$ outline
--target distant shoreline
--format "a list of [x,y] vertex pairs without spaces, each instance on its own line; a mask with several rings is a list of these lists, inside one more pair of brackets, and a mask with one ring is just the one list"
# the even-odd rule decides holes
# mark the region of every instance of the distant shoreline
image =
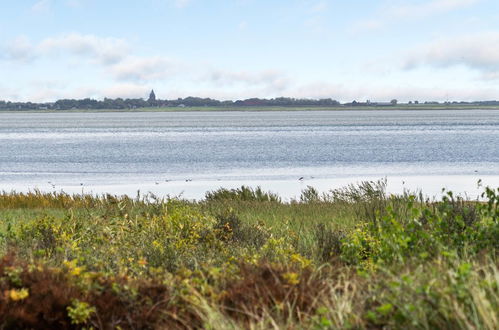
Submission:
[[241,107],[184,107],[180,108],[176,107],[152,107],[129,109],[67,109],[63,110],[45,109],[30,110],[14,109],[10,109],[0,110],[0,113],[76,113],[87,112],[91,113],[110,112],[122,113],[127,112],[260,112],[283,111],[360,111],[364,110],[375,111],[380,110],[384,111],[391,110],[395,111],[398,110],[499,110],[499,106],[456,105],[428,105],[421,104],[417,105],[376,106],[346,106],[324,107],[312,107],[308,106],[298,107],[249,106]]

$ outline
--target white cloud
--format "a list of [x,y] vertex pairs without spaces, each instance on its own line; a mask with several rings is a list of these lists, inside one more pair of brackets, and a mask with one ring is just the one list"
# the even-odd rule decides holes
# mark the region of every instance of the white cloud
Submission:
[[35,13],[45,13],[50,12],[52,5],[52,1],[50,0],[39,0],[38,2],[37,0],[31,8],[31,11]]
[[[19,37],[3,47],[0,59],[11,61],[27,62],[37,59],[63,60],[66,65],[77,63],[80,68],[83,64],[88,64],[96,69],[100,69],[111,78],[120,81],[144,82],[165,79],[181,70],[181,64],[173,61],[164,56],[155,56],[143,57],[130,55],[130,45],[124,39],[98,37],[94,35],[85,35],[73,33],[64,35],[46,38],[37,43],[33,43],[27,37]],[[37,100],[43,97],[37,96]]]
[[93,35],[85,35],[74,33],[44,39],[37,43],[33,43],[26,36],[21,36],[11,41],[2,47],[4,59],[15,61],[24,61],[33,60],[39,57],[66,54],[86,57],[91,60],[103,64],[112,64],[121,60],[128,55],[130,48],[127,42],[123,39],[111,38],[104,38]]
[[414,3],[390,7],[386,8],[386,14],[391,17],[396,18],[402,19],[411,18],[422,18],[444,13],[455,10],[470,6],[477,3],[482,0],[433,0],[423,3]]
[[418,66],[427,65],[442,67],[446,67],[462,65],[482,73],[484,78],[491,79],[499,76],[499,32],[483,32],[455,37],[435,40],[425,45],[421,45],[413,50],[405,62],[405,68],[410,69]]
[[310,11],[313,13],[318,13],[323,12],[328,9],[329,5],[328,1],[324,0],[313,3],[310,9]]
[[1,94],[0,100],[4,100],[15,101],[19,100],[19,92],[18,88],[17,90],[11,87],[7,87],[2,85],[0,85],[0,96]]
[[[66,93],[61,93],[61,89],[57,89],[48,87],[39,87],[41,88],[34,89],[27,100],[25,101],[36,102],[50,102],[58,99],[67,98],[65,94]],[[69,98],[76,98],[76,96],[72,96]]]
[[[221,100],[235,100],[255,97],[264,98],[272,98],[281,96],[299,98],[331,98],[343,102],[350,102],[354,100],[361,102],[368,100],[375,102],[385,102],[395,99],[404,102],[417,100],[421,102],[428,101],[439,101],[454,100],[465,101],[490,100],[498,98],[497,89],[490,87],[463,87],[445,88],[429,84],[423,87],[417,85],[401,86],[394,84],[380,84],[376,83],[366,84],[345,84],[320,81],[313,83],[298,85],[291,85],[287,88],[280,90],[256,86],[245,88],[218,88],[211,86],[198,86],[178,88],[168,88],[166,98],[173,99],[180,97],[194,96],[215,98]],[[144,86],[143,90],[147,94],[148,90]],[[162,88],[155,88],[159,93]]]
[[396,22],[427,18],[435,15],[444,14],[456,10],[468,7],[473,5],[483,0],[431,0],[422,3],[413,1],[409,3],[392,5],[380,7],[372,16],[379,17],[374,19],[364,19],[355,23],[350,32],[356,32],[368,30],[375,30]]
[[350,84],[334,83],[323,81],[300,85],[293,84],[284,89],[262,86],[250,86],[246,88],[218,88],[213,85],[187,83],[184,82],[179,85],[175,84],[170,86],[160,83],[154,85],[141,83],[109,83],[98,86],[85,86],[87,85],[68,87],[55,84],[44,84],[31,85],[23,90],[23,94],[19,95],[17,90],[0,86],[0,94],[6,99],[17,101],[47,102],[63,98],[92,98],[101,99],[105,97],[116,98],[146,98],[152,87],[163,98],[174,99],[178,97],[194,96],[215,98],[222,100],[235,100],[255,97],[266,98],[285,96],[300,98],[330,98],[345,102],[370,100],[375,101],[388,101],[395,98],[402,102],[418,100],[422,102],[427,101],[464,100],[462,101],[490,100],[498,98],[497,89],[492,87],[470,86],[446,88],[429,83],[424,86],[416,85],[401,86],[394,84],[381,84],[377,83],[363,84]]
[[489,80],[499,80],[499,71],[494,71],[496,72],[486,72],[481,75],[481,79],[486,81]]
[[466,101],[487,100],[498,99],[497,89],[491,87],[485,88],[477,86],[472,88],[466,87],[443,88],[440,86],[433,86],[429,83],[424,87],[414,85],[414,86],[381,85],[379,84],[353,85],[335,84],[324,82],[318,82],[299,86],[289,90],[288,93],[294,97],[315,98],[331,98],[336,99],[342,102],[349,102],[354,100],[361,101],[371,100],[372,101],[388,101],[392,99],[397,99],[404,102],[411,100],[428,101],[440,101],[451,100]]
[[78,8],[82,6],[83,4],[83,0],[66,0],[65,4],[70,7],[74,8]]
[[178,72],[178,64],[168,58],[160,56],[148,57],[144,57],[130,56],[109,68],[111,73],[117,80],[124,81],[147,81],[163,79]]
[[143,98],[147,96],[151,89],[151,87],[142,85],[134,84],[116,84],[108,87],[103,88],[100,92],[100,97],[119,98]]
[[221,86],[225,86],[238,85],[242,84],[246,86],[261,86],[270,87],[276,90],[282,90],[287,87],[290,81],[284,73],[273,70],[268,70],[257,72],[251,72],[243,71],[235,72],[220,70],[214,70],[209,75],[209,79],[214,83]]
[[37,46],[38,51],[42,53],[50,53],[67,52],[74,55],[87,56],[102,63],[107,64],[115,63],[123,59],[127,54],[130,48],[127,42],[123,39],[111,38],[104,38],[93,35],[85,35],[74,33],[56,37],[44,39]]
[[174,5],[178,8],[183,8],[187,6],[191,3],[191,0],[174,0]]
[[322,33],[326,31],[325,26],[328,19],[326,14],[329,8],[330,1],[324,0],[318,1],[307,1],[303,10],[305,17],[304,26],[310,30],[315,33]]
[[4,47],[2,47],[3,58],[9,60],[14,61],[27,62],[33,60],[36,56],[34,47],[29,39],[25,36],[19,36],[13,40]]
[[0,87],[0,91],[3,95],[7,95],[9,100],[27,102],[27,101],[36,102],[52,102],[59,99],[80,99],[87,98],[102,99],[106,97],[113,98],[143,98],[147,96],[151,89],[151,88],[143,85],[127,84],[111,84],[111,85],[99,88],[86,86],[71,88],[48,86],[41,86],[25,91],[22,97],[12,91],[7,90]]

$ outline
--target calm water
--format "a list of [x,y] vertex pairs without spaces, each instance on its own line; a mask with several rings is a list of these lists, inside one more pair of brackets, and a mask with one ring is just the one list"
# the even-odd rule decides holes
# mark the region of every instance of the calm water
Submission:
[[163,194],[180,194],[190,198],[200,198],[205,190],[222,186],[231,187],[243,184],[260,185],[289,197],[295,196],[309,184],[324,190],[365,179],[388,178],[391,190],[424,188],[427,194],[437,194],[444,185],[460,192],[473,193],[478,179],[482,178],[487,184],[499,186],[499,111],[485,110],[448,110],[428,111],[390,110],[384,111],[231,112],[113,113],[0,113],[0,189],[26,190],[35,188],[50,191],[63,189],[70,192],[87,192],[136,193],[137,189]]

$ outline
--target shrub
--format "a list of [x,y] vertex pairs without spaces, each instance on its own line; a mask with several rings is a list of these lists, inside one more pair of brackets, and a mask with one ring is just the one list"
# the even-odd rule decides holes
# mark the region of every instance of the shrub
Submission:
[[217,221],[214,227],[215,232],[218,238],[226,242],[231,242],[243,246],[248,246],[254,248],[259,248],[265,244],[270,235],[265,229],[263,224],[251,225],[242,222],[233,211],[228,211],[227,213],[216,216]]
[[[395,212],[392,207],[387,207],[386,214],[382,216],[378,216],[375,221],[365,221],[357,225],[356,229],[348,234],[343,241],[342,248],[342,255],[345,261],[355,264],[390,263],[396,261],[402,262],[409,258],[420,257],[424,258],[450,254],[471,254],[476,253],[483,249],[497,249],[497,239],[493,240],[490,235],[499,233],[497,221],[484,219],[479,219],[476,208],[460,199],[454,199],[450,191],[435,208],[424,207],[415,203],[416,197],[411,195],[407,203],[408,215]],[[489,200],[486,205],[491,205]]]
[[246,186],[242,186],[239,188],[233,189],[229,189],[221,188],[215,191],[207,192],[205,195],[205,199],[207,202],[214,201],[226,200],[247,201],[270,202],[281,202],[281,198],[277,195],[273,193],[269,192],[264,192],[259,186],[255,189]]
[[281,266],[264,263],[257,266],[244,264],[240,264],[240,271],[239,280],[228,282],[221,300],[221,309],[233,318],[245,321],[255,321],[267,314],[276,315],[280,318],[291,318],[298,321],[301,315],[312,313],[317,308],[316,301],[325,289],[325,282],[320,273],[314,273],[309,269],[296,269],[286,266]]
[[317,256],[318,260],[325,263],[331,261],[331,259],[340,257],[341,251],[342,240],[344,239],[344,233],[340,231],[336,231],[329,228],[324,224],[320,223],[315,226],[314,234],[314,238],[317,243]]
[[359,219],[375,222],[378,217],[384,215],[388,204],[388,200],[386,192],[387,180],[372,181],[363,181],[356,185],[352,184],[345,187],[330,191],[329,200],[336,203],[346,203],[355,205],[355,211]]

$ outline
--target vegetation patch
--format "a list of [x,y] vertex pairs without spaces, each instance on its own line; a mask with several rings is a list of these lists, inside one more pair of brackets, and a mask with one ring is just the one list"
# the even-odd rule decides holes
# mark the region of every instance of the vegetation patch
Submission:
[[32,193],[1,193],[0,199],[0,323],[4,329],[56,328],[61,329],[85,328],[114,329],[170,328],[175,329],[208,328],[216,329],[293,328],[327,329],[346,328],[358,329],[385,328],[497,329],[499,325],[499,275],[497,257],[499,237],[499,189],[485,188],[481,201],[468,201],[447,191],[439,202],[426,200],[420,195],[407,193],[395,196],[386,194],[386,181],[366,182],[321,194],[311,187],[306,188],[298,200],[285,203],[275,194],[245,187],[230,190],[222,189],[207,193],[205,200],[197,202],[179,199],[163,199],[152,195],[131,197],[106,195],[102,196]]

